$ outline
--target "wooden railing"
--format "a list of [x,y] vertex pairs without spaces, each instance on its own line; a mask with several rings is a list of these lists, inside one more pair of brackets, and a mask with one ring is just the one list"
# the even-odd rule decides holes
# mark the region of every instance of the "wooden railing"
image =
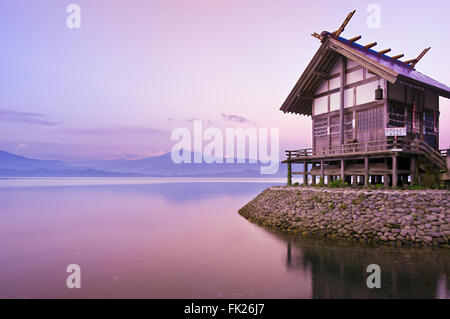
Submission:
[[364,142],[349,143],[341,145],[328,146],[324,147],[293,150],[286,151],[287,159],[318,156],[350,155],[358,153],[365,154],[365,153],[390,151],[395,152],[396,150],[400,152],[406,151],[418,153],[432,161],[436,166],[443,170],[447,170],[446,159],[448,149],[437,151],[424,141],[416,139],[412,141],[404,138],[393,139]]
[[299,157],[322,156],[339,155],[357,153],[361,153],[376,152],[392,150],[397,148],[401,148],[403,150],[411,150],[411,141],[403,139],[397,139],[396,142],[393,138],[388,140],[381,140],[364,142],[348,143],[340,145],[336,145],[317,148],[312,148],[295,150],[291,150],[285,151],[288,159]]

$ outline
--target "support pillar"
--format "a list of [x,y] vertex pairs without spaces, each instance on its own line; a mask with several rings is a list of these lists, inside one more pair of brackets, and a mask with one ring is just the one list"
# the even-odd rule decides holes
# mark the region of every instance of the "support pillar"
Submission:
[[324,185],[325,181],[324,168],[324,160],[321,160],[320,165],[320,183],[323,183]]
[[[343,145],[344,143],[344,117],[345,97],[344,95],[345,81],[346,57],[342,56],[341,55],[340,66],[340,117],[340,144]],[[342,179],[344,179],[343,176]]]
[[293,163],[289,162],[286,164],[288,165],[287,170],[287,185],[290,186],[292,185],[292,164]]
[[392,156],[392,187],[397,187],[398,185],[398,173],[397,160],[397,156],[393,155],[395,156]]
[[384,186],[387,187],[389,186],[389,175],[384,175]]
[[303,185],[306,186],[308,185],[307,174],[307,162],[302,163],[304,164],[303,177]]
[[369,159],[370,158],[366,157],[364,159],[364,185],[367,186],[368,186],[369,182]]
[[343,159],[341,159],[341,179],[344,183],[345,181],[345,160]]
[[417,168],[417,161],[415,156],[412,156],[410,159],[410,168],[411,184],[416,184],[418,183]]

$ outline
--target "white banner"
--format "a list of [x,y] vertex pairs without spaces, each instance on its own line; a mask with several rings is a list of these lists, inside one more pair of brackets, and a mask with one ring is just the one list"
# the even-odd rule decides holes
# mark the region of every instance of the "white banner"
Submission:
[[394,128],[385,128],[385,135],[388,136],[406,136],[407,134],[407,132],[406,127],[398,127]]

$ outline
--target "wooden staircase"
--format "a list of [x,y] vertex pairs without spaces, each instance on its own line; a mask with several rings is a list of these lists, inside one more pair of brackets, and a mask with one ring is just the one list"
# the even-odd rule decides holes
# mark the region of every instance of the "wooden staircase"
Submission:
[[429,171],[438,172],[447,172],[447,167],[446,154],[444,158],[443,152],[438,152],[425,142],[417,139],[416,139],[411,142],[411,149],[421,156],[422,158],[419,159],[419,168],[426,172],[431,172]]

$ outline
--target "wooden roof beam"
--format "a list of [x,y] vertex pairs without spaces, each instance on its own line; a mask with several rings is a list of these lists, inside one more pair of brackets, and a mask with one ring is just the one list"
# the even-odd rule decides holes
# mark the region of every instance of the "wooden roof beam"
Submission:
[[329,74],[326,73],[321,71],[315,70],[314,69],[313,74],[321,77],[325,79],[329,79],[330,75],[329,77]]
[[405,56],[403,55],[405,54],[401,54],[397,55],[390,57],[395,60],[397,60]]
[[413,58],[415,59],[411,59],[403,62],[406,64],[409,64],[416,61],[417,58]]
[[361,39],[363,37],[360,35],[353,38],[347,40],[352,43],[357,41]]
[[299,98],[301,98],[309,100],[314,100],[314,96],[310,95],[309,94],[300,92],[300,94],[296,96]]
[[369,49],[377,45],[377,42],[373,42],[373,43],[368,44],[364,46],[366,49]]
[[380,55],[383,55],[391,51],[391,48],[383,50],[382,50],[378,52]]
[[345,28],[350,21],[354,14],[355,14],[356,10],[350,12],[338,30],[334,31],[333,34],[338,37],[345,29]]

